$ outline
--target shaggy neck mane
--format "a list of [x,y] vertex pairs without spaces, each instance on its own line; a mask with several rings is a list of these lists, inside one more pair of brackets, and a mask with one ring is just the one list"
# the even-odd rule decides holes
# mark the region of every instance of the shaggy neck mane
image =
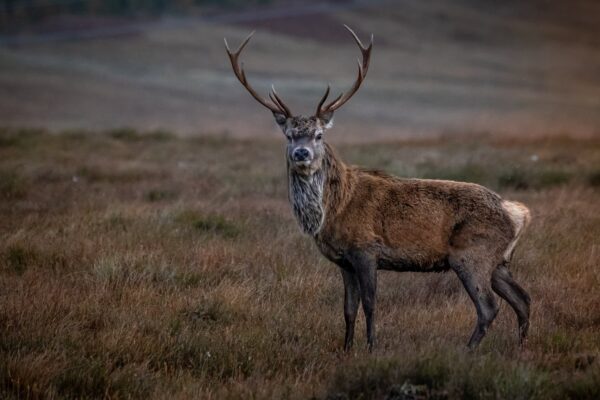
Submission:
[[347,168],[330,146],[325,144],[326,150],[321,169],[309,176],[296,173],[288,165],[289,189],[289,197],[295,217],[304,233],[314,236],[319,233],[325,222],[327,214],[336,214],[347,201],[350,195],[349,184],[347,177]]

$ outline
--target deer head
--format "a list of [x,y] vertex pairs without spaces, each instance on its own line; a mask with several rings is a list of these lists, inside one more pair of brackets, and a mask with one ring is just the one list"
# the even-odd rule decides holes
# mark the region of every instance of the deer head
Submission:
[[282,130],[288,141],[287,148],[287,156],[288,164],[295,172],[305,175],[311,175],[321,168],[325,152],[325,147],[323,141],[323,133],[333,126],[333,113],[347,102],[359,89],[366,76],[369,67],[370,57],[373,41],[373,34],[369,46],[365,47],[352,29],[345,25],[343,26],[351,33],[362,54],[362,61],[358,61],[358,75],[350,90],[327,102],[330,91],[329,85],[318,104],[315,114],[311,116],[293,115],[289,108],[278,95],[273,85],[267,99],[261,96],[252,88],[247,79],[242,65],[238,62],[241,52],[251,39],[253,32],[246,38],[235,52],[231,51],[225,38],[225,45],[234,72],[239,81],[258,102],[270,110],[273,114],[276,122]]

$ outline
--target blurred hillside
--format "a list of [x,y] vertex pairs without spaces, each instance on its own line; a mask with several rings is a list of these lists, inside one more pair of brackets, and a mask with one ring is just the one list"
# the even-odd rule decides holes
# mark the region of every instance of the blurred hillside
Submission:
[[369,78],[354,99],[337,113],[336,137],[363,139],[433,134],[490,132],[504,134],[535,135],[554,134],[599,135],[600,127],[600,3],[592,0],[507,2],[477,1],[319,2],[279,1],[124,1],[3,1],[0,43],[0,116],[3,125],[45,127],[53,130],[72,129],[105,129],[128,126],[140,129],[169,129],[183,134],[228,133],[237,136],[276,133],[270,115],[243,90],[231,72],[223,46],[223,36],[236,46],[251,29],[258,31],[243,55],[248,76],[256,88],[266,93],[272,82],[297,114],[312,112],[328,81],[335,93],[349,88],[355,75],[356,46],[340,24],[349,23],[365,41],[372,31],[376,38]]
[[32,24],[43,22],[59,15],[98,16],[119,16],[130,17],[159,16],[165,14],[191,13],[196,14],[209,14],[216,11],[248,9],[256,6],[282,4],[287,5],[297,3],[310,3],[310,1],[303,2],[286,0],[0,0],[0,19],[3,23],[2,28],[8,31],[17,31],[35,28]]

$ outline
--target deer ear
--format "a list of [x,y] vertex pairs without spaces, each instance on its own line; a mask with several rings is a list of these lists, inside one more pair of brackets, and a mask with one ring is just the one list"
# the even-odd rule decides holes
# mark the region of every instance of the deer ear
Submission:
[[332,127],[333,125],[334,116],[334,112],[333,111],[329,111],[329,112],[324,113],[321,115],[319,117],[324,127],[324,128],[328,129]]
[[277,124],[283,129],[285,125],[287,120],[287,116],[281,113],[275,112],[273,112],[274,117]]

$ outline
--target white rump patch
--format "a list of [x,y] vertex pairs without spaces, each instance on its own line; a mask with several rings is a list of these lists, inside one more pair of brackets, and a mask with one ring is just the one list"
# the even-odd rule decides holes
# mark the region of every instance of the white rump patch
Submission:
[[504,254],[504,260],[509,262],[517,242],[521,235],[524,229],[530,223],[530,213],[528,208],[520,202],[503,200],[502,206],[509,216],[515,229],[514,238],[509,244]]

